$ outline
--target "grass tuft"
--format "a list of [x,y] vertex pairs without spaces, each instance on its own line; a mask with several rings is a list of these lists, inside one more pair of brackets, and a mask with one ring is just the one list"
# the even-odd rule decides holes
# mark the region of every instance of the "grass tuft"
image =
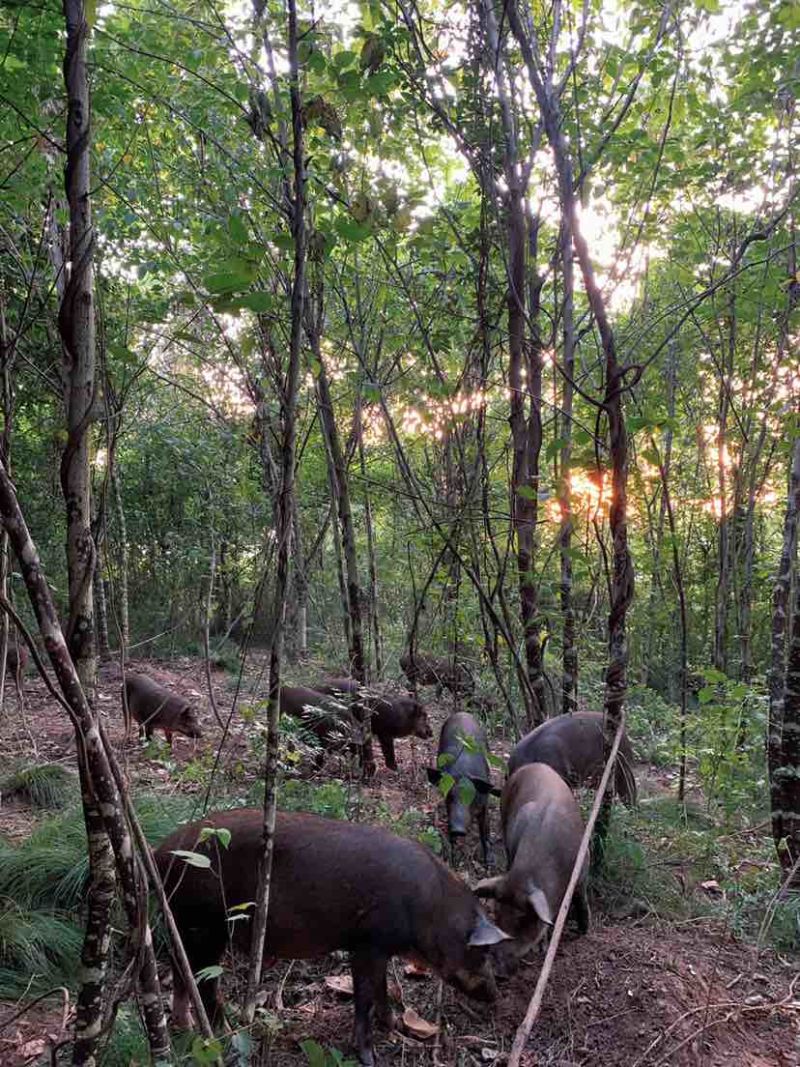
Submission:
[[0,793],[5,799],[16,798],[35,807],[51,810],[62,809],[72,802],[76,801],[79,790],[78,779],[74,772],[57,763],[50,763],[22,768],[0,782]]

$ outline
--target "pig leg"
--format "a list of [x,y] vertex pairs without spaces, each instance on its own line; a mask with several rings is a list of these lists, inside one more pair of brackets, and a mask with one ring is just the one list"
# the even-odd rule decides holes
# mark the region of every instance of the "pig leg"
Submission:
[[351,954],[351,967],[353,979],[355,1013],[354,1042],[360,1063],[366,1067],[373,1067],[375,1061],[372,1043],[372,1024],[374,1016],[380,1025],[386,1026],[391,1025],[391,1014],[388,1003],[386,970],[388,958],[369,950],[363,950]]
[[394,748],[394,739],[389,736],[379,736],[378,738],[387,768],[394,771],[398,770]]
[[[181,935],[193,974],[207,967],[219,964],[225,950],[227,939],[227,933],[223,925],[218,931],[214,925],[206,928],[182,928]],[[198,983],[198,989],[210,1023],[214,1027],[223,1017],[222,1007],[223,1003],[219,978],[209,978]],[[190,1025],[190,999],[177,966],[173,963],[174,996],[173,1001],[173,1025],[178,1029],[188,1029]]]
[[165,738],[171,750],[173,746],[173,734],[171,730],[164,728],[164,732]]
[[576,889],[572,903],[572,911],[581,935],[587,934],[589,930],[589,925],[590,915],[585,885],[579,885]]
[[478,810],[476,817],[481,845],[484,866],[488,868],[490,855],[489,841],[488,812],[487,806],[484,804]]

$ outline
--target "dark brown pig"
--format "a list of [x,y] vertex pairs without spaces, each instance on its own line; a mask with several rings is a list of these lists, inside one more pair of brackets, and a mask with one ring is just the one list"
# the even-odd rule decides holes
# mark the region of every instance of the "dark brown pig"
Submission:
[[[448,821],[448,828],[451,846],[465,837],[474,817],[478,825],[484,865],[488,865],[488,815],[487,802],[489,793],[499,796],[502,791],[492,785],[487,757],[488,748],[485,731],[473,716],[465,712],[458,712],[449,716],[441,728],[436,768],[427,768],[427,775],[431,784],[438,787],[444,774],[454,779],[445,799]],[[471,794],[465,798],[464,792]]]
[[[392,1020],[387,994],[387,963],[394,955],[413,954],[422,958],[446,980],[474,998],[489,1001],[497,994],[487,950],[508,938],[486,917],[473,893],[425,847],[377,827],[297,813],[278,813],[265,945],[270,957],[281,959],[312,959],[340,949],[350,952],[355,1004],[355,1045],[362,1065],[374,1063],[372,1023],[390,1027]],[[262,848],[263,812],[258,809],[239,809],[217,813],[202,821],[178,829],[158,847],[156,859],[193,972],[218,964],[229,942],[248,953],[251,935],[250,921],[228,922],[228,914],[251,915],[240,907],[255,900],[257,873]],[[217,978],[199,983],[208,1015],[219,1022],[222,1000]],[[188,997],[176,968],[173,1020],[182,1028],[189,1024]],[[194,866],[173,855],[174,850],[203,852],[212,860],[209,868]],[[228,828],[231,836],[227,848],[213,838],[197,844],[203,827]]]
[[202,737],[202,730],[199,723],[196,710],[186,698],[172,692],[144,674],[127,674],[124,684],[124,703],[126,700],[129,715],[144,727],[146,737],[149,741],[155,729],[163,730],[167,743],[171,746],[174,732],[194,739]]
[[[584,827],[577,801],[563,778],[545,763],[524,765],[510,777],[503,790],[501,805],[503,832],[509,865],[508,874],[480,881],[475,890],[480,897],[494,897],[498,901],[497,921],[515,939],[504,946],[502,962],[509,973],[517,961],[539,942],[548,927],[552,926],[559,910],[578,854]],[[587,859],[573,897],[572,910],[582,934],[588,930],[589,914],[586,893]]]
[[[584,783],[599,779],[604,766],[604,741],[603,714],[586,712],[558,716],[548,720],[520,740],[510,754],[508,769],[510,775],[523,765],[536,762],[546,763],[555,770],[574,788]],[[614,773],[615,791],[629,808],[636,803],[637,789],[633,771],[633,754],[628,736],[623,733]]]
[[355,680],[348,678],[332,678],[323,680],[317,687],[321,692],[353,698],[353,711],[361,719],[367,710],[371,715],[371,727],[373,735],[378,739],[387,767],[391,770],[397,770],[394,740],[412,735],[426,740],[433,736],[424,706],[411,695],[386,698],[376,694]]
[[317,689],[283,686],[281,690],[281,712],[298,718],[320,743],[322,750],[317,759],[318,767],[322,764],[326,750],[336,751],[348,746],[351,752],[359,757],[365,776],[370,776],[374,773],[375,767],[371,746],[363,744],[363,726],[357,714],[341,700],[336,699]]
[[471,673],[465,664],[453,660],[417,653],[413,657],[406,651],[400,658],[400,666],[411,685],[436,686],[437,699],[444,688],[454,693],[472,693],[475,687],[475,683]]

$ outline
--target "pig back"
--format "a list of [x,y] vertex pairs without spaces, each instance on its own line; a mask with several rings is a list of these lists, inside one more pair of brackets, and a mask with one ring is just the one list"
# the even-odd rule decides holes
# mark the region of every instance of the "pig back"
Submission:
[[[442,727],[438,750],[439,755],[446,753],[454,757],[442,770],[456,779],[462,777],[479,778],[489,781],[490,777],[488,762],[486,758],[487,742],[484,727],[468,712],[456,712],[449,716]],[[475,745],[465,748],[462,738],[471,738]]]
[[144,674],[127,674],[125,680],[124,686],[129,708],[134,717],[141,722],[148,720],[155,724],[168,723],[179,718],[185,710],[191,707],[190,703],[186,698],[176,695]]
[[[501,800],[501,815],[504,838],[512,870],[524,875],[533,874],[537,884],[557,908],[566,888],[581,842],[584,826],[579,807],[569,787],[560,775],[545,763],[532,763],[519,768],[506,783]],[[584,876],[588,866],[584,863]]]
[[[524,765],[536,762],[544,763],[551,767],[573,788],[600,776],[604,765],[604,715],[596,712],[583,712],[555,717],[546,721],[520,740],[509,757],[509,776]],[[636,785],[632,770],[633,755],[628,736],[623,732],[615,773],[615,789],[625,804],[631,805],[636,799]]]
[[[341,949],[351,951],[366,945],[389,954],[415,949],[426,954],[428,933],[451,911],[463,910],[465,931],[474,917],[473,899],[467,888],[422,846],[375,827],[332,820],[302,813],[278,813],[267,934],[268,953],[279,958],[311,958]],[[181,929],[225,928],[227,909],[255,900],[258,862],[262,839],[262,812],[257,809],[238,809],[219,813],[178,830],[161,844],[155,855]],[[228,849],[212,840],[196,845],[201,827],[226,827],[232,833]],[[171,852],[175,849],[203,852],[211,858],[210,869],[188,866]],[[234,922],[234,940],[246,949],[250,942],[251,922]]]

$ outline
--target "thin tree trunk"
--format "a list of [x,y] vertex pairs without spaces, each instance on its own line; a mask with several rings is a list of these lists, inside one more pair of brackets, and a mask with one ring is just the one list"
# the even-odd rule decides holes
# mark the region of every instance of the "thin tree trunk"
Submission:
[[[782,773],[784,766],[784,752],[783,743],[787,696],[786,687],[788,679],[786,648],[787,644],[789,603],[793,567],[797,552],[797,529],[800,510],[800,435],[794,441],[781,552],[773,589],[772,606],[771,661],[769,676],[769,713],[767,749],[773,836],[782,864],[786,859],[781,844],[788,834],[783,808],[784,803]],[[795,605],[792,632],[793,644],[797,635],[797,606]],[[793,686],[796,686],[796,670],[793,668]]]
[[[92,583],[95,567],[95,552],[91,529],[91,475],[89,461],[89,430],[94,398],[95,334],[92,265],[94,238],[91,216],[90,183],[90,103],[86,64],[88,32],[82,0],[63,0],[67,32],[64,77],[67,99],[67,162],[65,172],[65,189],[69,206],[69,249],[70,273],[63,291],[59,314],[68,439],[61,461],[61,484],[66,507],[69,605],[64,669],[76,668],[81,699],[93,691],[96,669],[93,626]],[[76,1011],[73,1064],[94,1064],[96,1044],[102,1025],[111,928],[111,914],[116,888],[114,856],[90,771],[87,738],[77,733],[76,743],[89,857],[89,885],[87,895],[87,921],[81,959],[82,971]],[[95,716],[87,704],[86,710],[87,729],[97,736]]]
[[[12,352],[8,337],[3,294],[0,290],[0,384],[2,391],[3,426],[0,435],[0,459],[10,474],[11,470],[10,457],[13,414],[13,396],[11,388],[10,367]],[[4,611],[0,620],[0,715],[5,709],[6,674],[9,640],[9,619]],[[3,528],[0,532],[0,595],[5,600],[9,599],[8,581],[9,571],[9,544],[7,531]],[[18,671],[22,670],[18,658]]]
[[64,77],[68,100],[67,125],[67,162],[65,170],[65,189],[69,206],[69,249],[70,271],[58,315],[64,363],[65,406],[68,436],[61,463],[61,483],[67,511],[67,556],[70,612],[66,635],[70,653],[86,694],[91,694],[95,683],[96,667],[92,602],[92,584],[95,556],[91,527],[90,431],[93,415],[95,388],[95,330],[92,263],[94,244],[90,194],[90,96],[85,64],[89,29],[85,20],[83,0],[63,0],[67,31]]
[[[607,759],[624,712],[628,656],[626,626],[627,611],[634,594],[634,574],[627,539],[627,484],[628,462],[627,438],[622,401],[625,368],[618,361],[614,336],[607,315],[604,297],[597,283],[587,243],[581,232],[577,215],[571,155],[564,134],[559,107],[550,85],[545,85],[529,40],[520,20],[515,0],[507,8],[510,26],[518,41],[540,109],[547,137],[553,151],[562,216],[567,218],[572,231],[573,246],[580,269],[590,309],[596,322],[605,359],[605,391],[603,406],[608,426],[608,443],[612,469],[609,523],[612,545],[611,599],[608,626],[609,664],[606,675],[605,700],[605,754]],[[601,856],[609,821],[611,797],[606,796],[597,827],[597,835]]]
[[[774,771],[774,778],[777,785],[778,806],[773,808],[773,833],[780,861],[785,873],[790,876],[787,889],[800,889],[800,870],[797,865],[800,858],[800,582],[795,578],[793,618],[785,678],[785,694],[781,727],[780,760]],[[797,473],[793,464],[792,478],[794,483]]]
[[104,549],[101,545],[97,547],[97,564],[94,571],[93,580],[93,595],[98,651],[101,662],[107,662],[110,658],[110,648],[106,592],[106,586],[103,576],[103,567]]
[[573,386],[575,375],[574,278],[573,253],[573,236],[568,214],[563,214],[561,222],[561,254],[564,293],[563,298],[563,356],[562,361],[564,376],[562,399],[560,479],[558,484],[561,524],[559,536],[560,570],[560,591],[562,618],[562,713],[567,714],[577,710],[578,657],[575,614],[573,598],[572,537],[574,526],[571,502],[571,473]]
[[[507,85],[501,52],[498,26],[492,0],[483,0],[488,65],[496,80],[504,138],[504,170],[507,189],[504,200],[507,253],[507,328],[508,332],[510,408],[509,419],[513,445],[511,499],[512,525],[516,542],[517,569],[522,627],[530,692],[523,691],[528,712],[528,728],[538,725],[546,718],[539,632],[538,603],[533,554],[538,488],[538,449],[532,448],[526,411],[530,385],[525,338],[526,310],[526,250],[525,185],[519,155],[517,131]],[[538,443],[541,443],[541,418],[538,422]],[[531,420],[535,427],[537,421],[534,413]]]
[[299,510],[295,500],[293,510],[293,565],[292,569],[296,603],[297,654],[301,661],[307,659],[308,655],[308,578],[306,573],[308,562],[304,557],[299,518]]
[[[169,1043],[146,908],[146,891],[124,816],[121,799],[94,713],[88,702],[62,632],[49,585],[5,468],[0,462],[0,515],[15,553],[44,644],[64,698],[63,702],[75,726],[82,789],[91,788],[91,805],[84,799],[91,874],[88,905],[89,916],[83,954],[84,973],[76,1011],[74,1064],[95,1064],[95,1051],[103,1019],[102,1011],[110,927],[107,916],[115,890],[112,869],[106,861],[110,853],[119,882],[130,935],[129,957],[141,960],[139,975],[142,1008],[152,1056],[156,1061],[169,1055]],[[39,659],[34,645],[30,645],[35,660]]]
[[[297,10],[295,0],[287,0],[289,82],[291,107],[293,180],[293,193],[291,207],[291,226],[294,245],[294,262],[291,295],[291,325],[289,358],[281,400],[281,474],[276,519],[277,552],[275,590],[275,622],[271,640],[267,743],[263,813],[263,852],[260,859],[252,933],[250,962],[244,1011],[245,1023],[249,1025],[254,1018],[257,990],[262,970],[269,906],[277,808],[277,785],[281,673],[284,635],[283,628],[288,588],[296,459],[296,412],[300,373],[306,281],[305,170],[303,126],[299,79]],[[264,10],[256,7],[257,22]]]
[[119,474],[115,467],[111,473],[111,479],[118,536],[118,572],[115,587],[115,602],[118,609],[120,640],[123,647],[123,656],[126,655],[130,642],[129,603],[129,557],[127,527]]
[[381,679],[383,672],[383,654],[379,612],[378,583],[371,496],[367,482],[367,476],[363,435],[363,412],[361,398],[359,398],[356,415],[358,421],[357,442],[360,471],[363,485],[369,578],[369,612],[375,658],[374,678]]

